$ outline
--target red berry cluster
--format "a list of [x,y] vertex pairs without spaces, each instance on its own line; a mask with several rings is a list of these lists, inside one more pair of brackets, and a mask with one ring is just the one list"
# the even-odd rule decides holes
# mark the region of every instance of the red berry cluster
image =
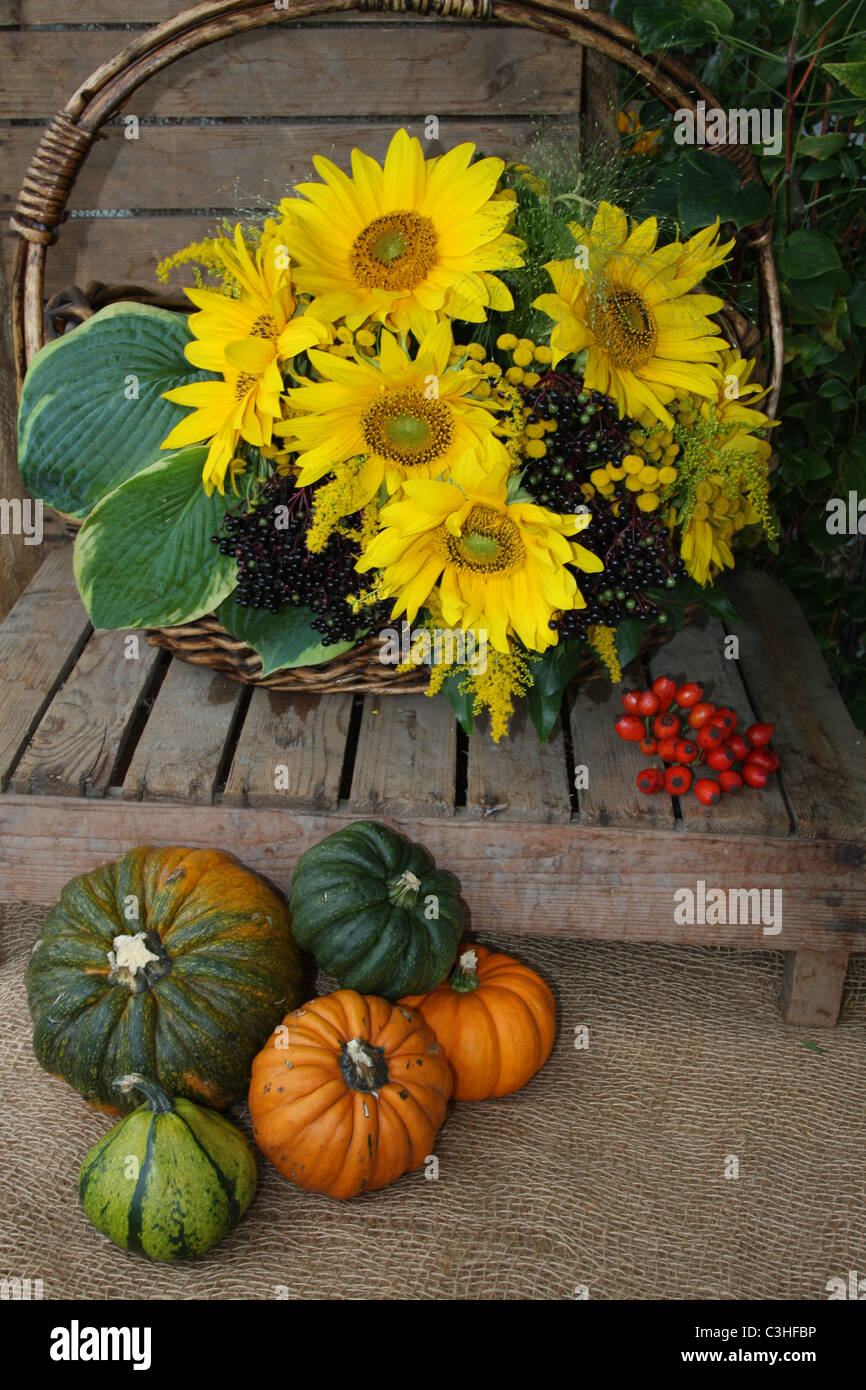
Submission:
[[[648,795],[665,790],[672,795],[684,795],[692,786],[699,801],[708,806],[719,801],[722,793],[737,793],[744,784],[758,788],[766,785],[768,777],[779,768],[779,759],[769,746],[775,729],[770,723],[755,723],[742,734],[737,732],[738,716],[734,710],[704,701],[702,687],[692,681],[678,686],[670,677],[661,676],[645,692],[627,691],[621,695],[624,713],[614,724],[619,738],[637,743],[647,756],[659,755],[668,766],[665,772],[655,767],[638,773],[637,788]],[[719,773],[718,780],[704,776],[694,780],[694,770],[703,766]]]

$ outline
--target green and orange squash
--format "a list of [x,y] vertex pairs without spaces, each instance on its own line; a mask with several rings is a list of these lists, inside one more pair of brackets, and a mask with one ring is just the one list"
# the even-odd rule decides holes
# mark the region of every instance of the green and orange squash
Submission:
[[91,1104],[111,1110],[133,1109],[136,1099],[112,1087],[117,1075],[140,1072],[169,1093],[221,1109],[247,1090],[252,1059],[279,1018],[303,998],[301,963],[284,904],[263,881],[224,852],[178,848],[137,848],[111,863],[68,882],[44,926],[27,965],[26,980],[35,1056],[44,1069],[67,1080]]
[[465,922],[456,878],[436,869],[426,850],[383,824],[360,821],[333,833],[301,855],[293,876],[290,905],[294,934],[299,945],[313,954],[319,966],[345,988],[392,999],[432,989],[447,976]]
[[237,1223],[251,1202],[257,1183],[255,1156],[242,1133],[222,1115],[182,1098],[173,1100],[150,1079],[134,1074],[116,1079],[118,1096],[131,1097],[139,1091],[146,1099],[95,1144],[83,1161],[79,1177],[79,1199],[90,1222],[118,1246],[154,1260],[172,1261],[204,1255]]

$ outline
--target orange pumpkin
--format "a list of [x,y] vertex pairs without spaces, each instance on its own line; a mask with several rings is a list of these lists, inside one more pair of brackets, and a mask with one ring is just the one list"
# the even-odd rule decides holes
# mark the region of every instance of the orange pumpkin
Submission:
[[452,1087],[452,1074],[433,1033],[416,1010],[384,999],[344,989],[311,1001],[287,1016],[253,1062],[249,1102],[256,1144],[286,1178],[302,1188],[344,1199],[389,1184],[407,1172],[421,1167],[432,1150],[433,1140],[444,1119]]
[[546,1062],[552,1048],[555,1031],[555,1002],[548,986],[537,973],[510,956],[489,951],[485,946],[464,944],[459,948],[457,964],[449,979],[427,995],[406,997],[399,1003],[417,1008],[435,1033],[454,1072],[454,1100],[481,1100],[508,1095],[522,1088]]

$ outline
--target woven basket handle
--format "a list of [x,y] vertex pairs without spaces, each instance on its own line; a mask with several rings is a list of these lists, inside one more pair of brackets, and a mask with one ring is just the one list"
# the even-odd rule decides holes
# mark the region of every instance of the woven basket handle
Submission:
[[[56,241],[72,187],[97,134],[141,84],[179,58],[230,35],[294,18],[355,10],[437,15],[477,21],[491,18],[550,33],[592,49],[635,72],[670,110],[696,110],[696,98],[717,107],[715,97],[677,60],[665,52],[643,57],[635,33],[603,13],[575,7],[575,0],[287,0],[287,8],[277,8],[273,0],[219,0],[186,11],[150,29],[94,72],[46,127],[26,174],[10,225],[20,238],[11,293],[13,340],[19,389],[29,362],[42,345],[45,247]],[[771,338],[771,357],[767,413],[775,416],[780,391],[783,359],[783,323],[776,270],[772,252],[772,219],[747,229],[740,239],[757,254],[761,293],[761,327]],[[713,149],[739,166],[744,182],[764,183],[753,157],[746,147],[720,144]]]

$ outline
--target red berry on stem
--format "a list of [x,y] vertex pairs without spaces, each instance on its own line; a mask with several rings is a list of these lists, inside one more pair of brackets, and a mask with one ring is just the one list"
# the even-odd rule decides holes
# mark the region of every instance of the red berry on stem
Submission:
[[757,723],[746,729],[746,738],[752,748],[763,747],[770,743],[775,731],[775,725],[768,723]]
[[675,694],[675,701],[678,706],[683,709],[691,708],[699,702],[703,696],[703,688],[695,682],[686,683],[678,687]]
[[673,701],[676,691],[676,683],[668,676],[662,676],[655,679],[652,683],[652,689],[659,699],[662,712],[667,711]]
[[705,751],[710,751],[718,747],[725,742],[725,736],[724,731],[717,726],[710,725],[706,725],[696,733],[696,741],[699,747]]
[[768,775],[767,770],[753,763],[748,762],[744,765],[742,773],[743,779],[748,786],[758,788],[766,786]]
[[626,741],[637,742],[646,736],[643,721],[635,715],[623,714],[615,723],[614,727],[618,736]]
[[708,806],[717,803],[720,799],[721,793],[719,789],[719,783],[711,779],[699,779],[694,785],[694,790],[697,797],[701,804]]
[[769,774],[777,770],[779,763],[778,758],[773,751],[765,748],[760,747],[750,751],[746,759],[745,766],[751,765],[761,767]]
[[657,739],[652,737],[645,737],[641,739],[639,746],[641,751],[648,756],[656,755],[658,743]]
[[689,739],[676,739],[674,746],[674,751],[679,762],[688,764],[694,762],[700,753],[697,744]]
[[731,770],[721,771],[718,781],[724,792],[729,793],[736,793],[743,787],[743,779],[739,772]]
[[676,765],[668,768],[665,774],[664,783],[666,790],[672,795],[684,795],[689,789],[692,783],[692,772],[690,768]]
[[728,734],[732,734],[736,728],[738,721],[738,717],[735,712],[725,707],[716,710],[710,721],[712,723],[724,728]]
[[629,714],[637,714],[638,710],[639,692],[631,690],[629,690],[622,693],[621,698],[622,706],[624,711]]
[[750,748],[745,739],[741,734],[734,733],[730,735],[725,746],[730,749],[737,761],[744,761],[750,752]]
[[677,761],[676,745],[678,740],[670,738],[668,739],[659,740],[657,751],[664,761],[669,762]]
[[716,708],[714,704],[706,702],[700,702],[691,709],[688,720],[690,727],[697,730],[705,726],[716,712]]
[[638,703],[638,713],[643,716],[650,717],[657,715],[660,710],[660,702],[658,697],[653,691],[645,691],[639,694]]
[[730,769],[737,760],[729,748],[725,745],[708,751],[705,759],[707,766],[716,771],[722,772]]
[[665,784],[664,776],[660,770],[656,768],[643,769],[637,776],[636,781],[639,790],[645,794],[654,794],[660,792]]
[[661,713],[655,719],[653,723],[653,732],[657,738],[661,738],[676,737],[680,732],[681,725],[679,719],[671,713]]

